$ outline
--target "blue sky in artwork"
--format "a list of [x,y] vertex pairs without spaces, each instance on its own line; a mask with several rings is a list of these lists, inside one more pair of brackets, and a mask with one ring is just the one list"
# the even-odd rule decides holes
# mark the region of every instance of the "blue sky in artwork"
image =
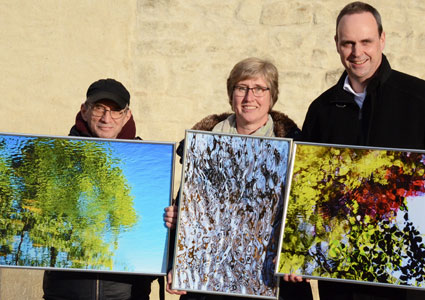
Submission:
[[[425,219],[423,215],[423,209],[425,201],[425,196],[412,196],[410,197],[406,197],[407,208],[408,208],[409,221],[413,223],[415,227],[421,234],[421,235],[425,236]],[[403,228],[404,221],[404,212],[399,209],[396,220],[400,224],[400,228]]]
[[114,158],[119,158],[121,162],[120,167],[128,181],[134,201],[136,211],[139,217],[139,222],[131,229],[120,236],[118,243],[119,247],[114,258],[114,265],[115,271],[119,271],[124,265],[127,269],[121,271],[131,271],[145,273],[155,273],[166,272],[165,255],[167,240],[167,230],[164,225],[162,216],[165,207],[169,205],[171,193],[173,145],[167,144],[113,142],[108,145],[112,152]]

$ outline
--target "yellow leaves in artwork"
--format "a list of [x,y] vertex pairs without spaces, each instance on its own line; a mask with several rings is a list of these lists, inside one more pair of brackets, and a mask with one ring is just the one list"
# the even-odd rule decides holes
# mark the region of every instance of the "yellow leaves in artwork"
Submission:
[[329,245],[329,249],[328,253],[331,258],[336,258],[340,256],[343,250],[340,241],[336,240],[332,240]]
[[42,212],[42,209],[35,207],[26,205],[22,205],[22,209],[23,208],[31,212],[39,214]]

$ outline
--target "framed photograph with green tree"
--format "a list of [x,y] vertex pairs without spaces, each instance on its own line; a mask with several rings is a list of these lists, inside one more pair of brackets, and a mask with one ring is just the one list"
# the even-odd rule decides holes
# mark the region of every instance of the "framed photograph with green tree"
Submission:
[[161,143],[130,140],[19,135],[15,134],[0,134],[0,266],[68,270],[115,272],[128,272],[140,274],[166,274],[168,232],[162,223],[163,208],[171,203],[174,163],[174,143]]
[[280,245],[280,251],[276,268],[277,275],[292,273],[306,277],[327,280],[341,280],[358,283],[410,288],[425,288],[425,219],[423,215],[425,208],[425,152],[405,149],[386,149],[305,143],[295,142],[288,184]]

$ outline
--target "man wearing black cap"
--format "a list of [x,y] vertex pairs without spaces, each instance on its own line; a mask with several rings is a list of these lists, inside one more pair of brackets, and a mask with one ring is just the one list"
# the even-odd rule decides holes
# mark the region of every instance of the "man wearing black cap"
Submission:
[[[87,99],[81,106],[81,110],[77,115],[75,125],[71,128],[70,135],[74,136],[97,137],[101,138],[136,139],[135,123],[129,109],[130,95],[126,88],[119,82],[113,79],[102,79],[91,84],[87,92]],[[102,300],[106,299],[121,300],[149,299],[151,288],[151,281],[156,278],[149,276],[80,272],[52,271],[46,271],[44,275],[43,287],[45,300]]]
[[81,110],[76,119],[76,123],[71,130],[70,135],[75,136],[84,136],[106,138],[135,139],[135,125],[129,107],[130,99],[130,95],[126,88],[119,82],[112,79],[102,79],[91,84],[87,92],[87,99],[81,106]]

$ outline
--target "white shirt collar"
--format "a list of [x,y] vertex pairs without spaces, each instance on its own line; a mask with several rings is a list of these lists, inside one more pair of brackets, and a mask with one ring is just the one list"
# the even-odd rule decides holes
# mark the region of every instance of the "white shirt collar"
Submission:
[[359,93],[355,92],[350,83],[347,75],[344,82],[343,89],[348,92],[354,95],[354,99],[360,108],[361,110],[364,100],[366,97],[367,92],[366,91],[366,87],[362,93]]

